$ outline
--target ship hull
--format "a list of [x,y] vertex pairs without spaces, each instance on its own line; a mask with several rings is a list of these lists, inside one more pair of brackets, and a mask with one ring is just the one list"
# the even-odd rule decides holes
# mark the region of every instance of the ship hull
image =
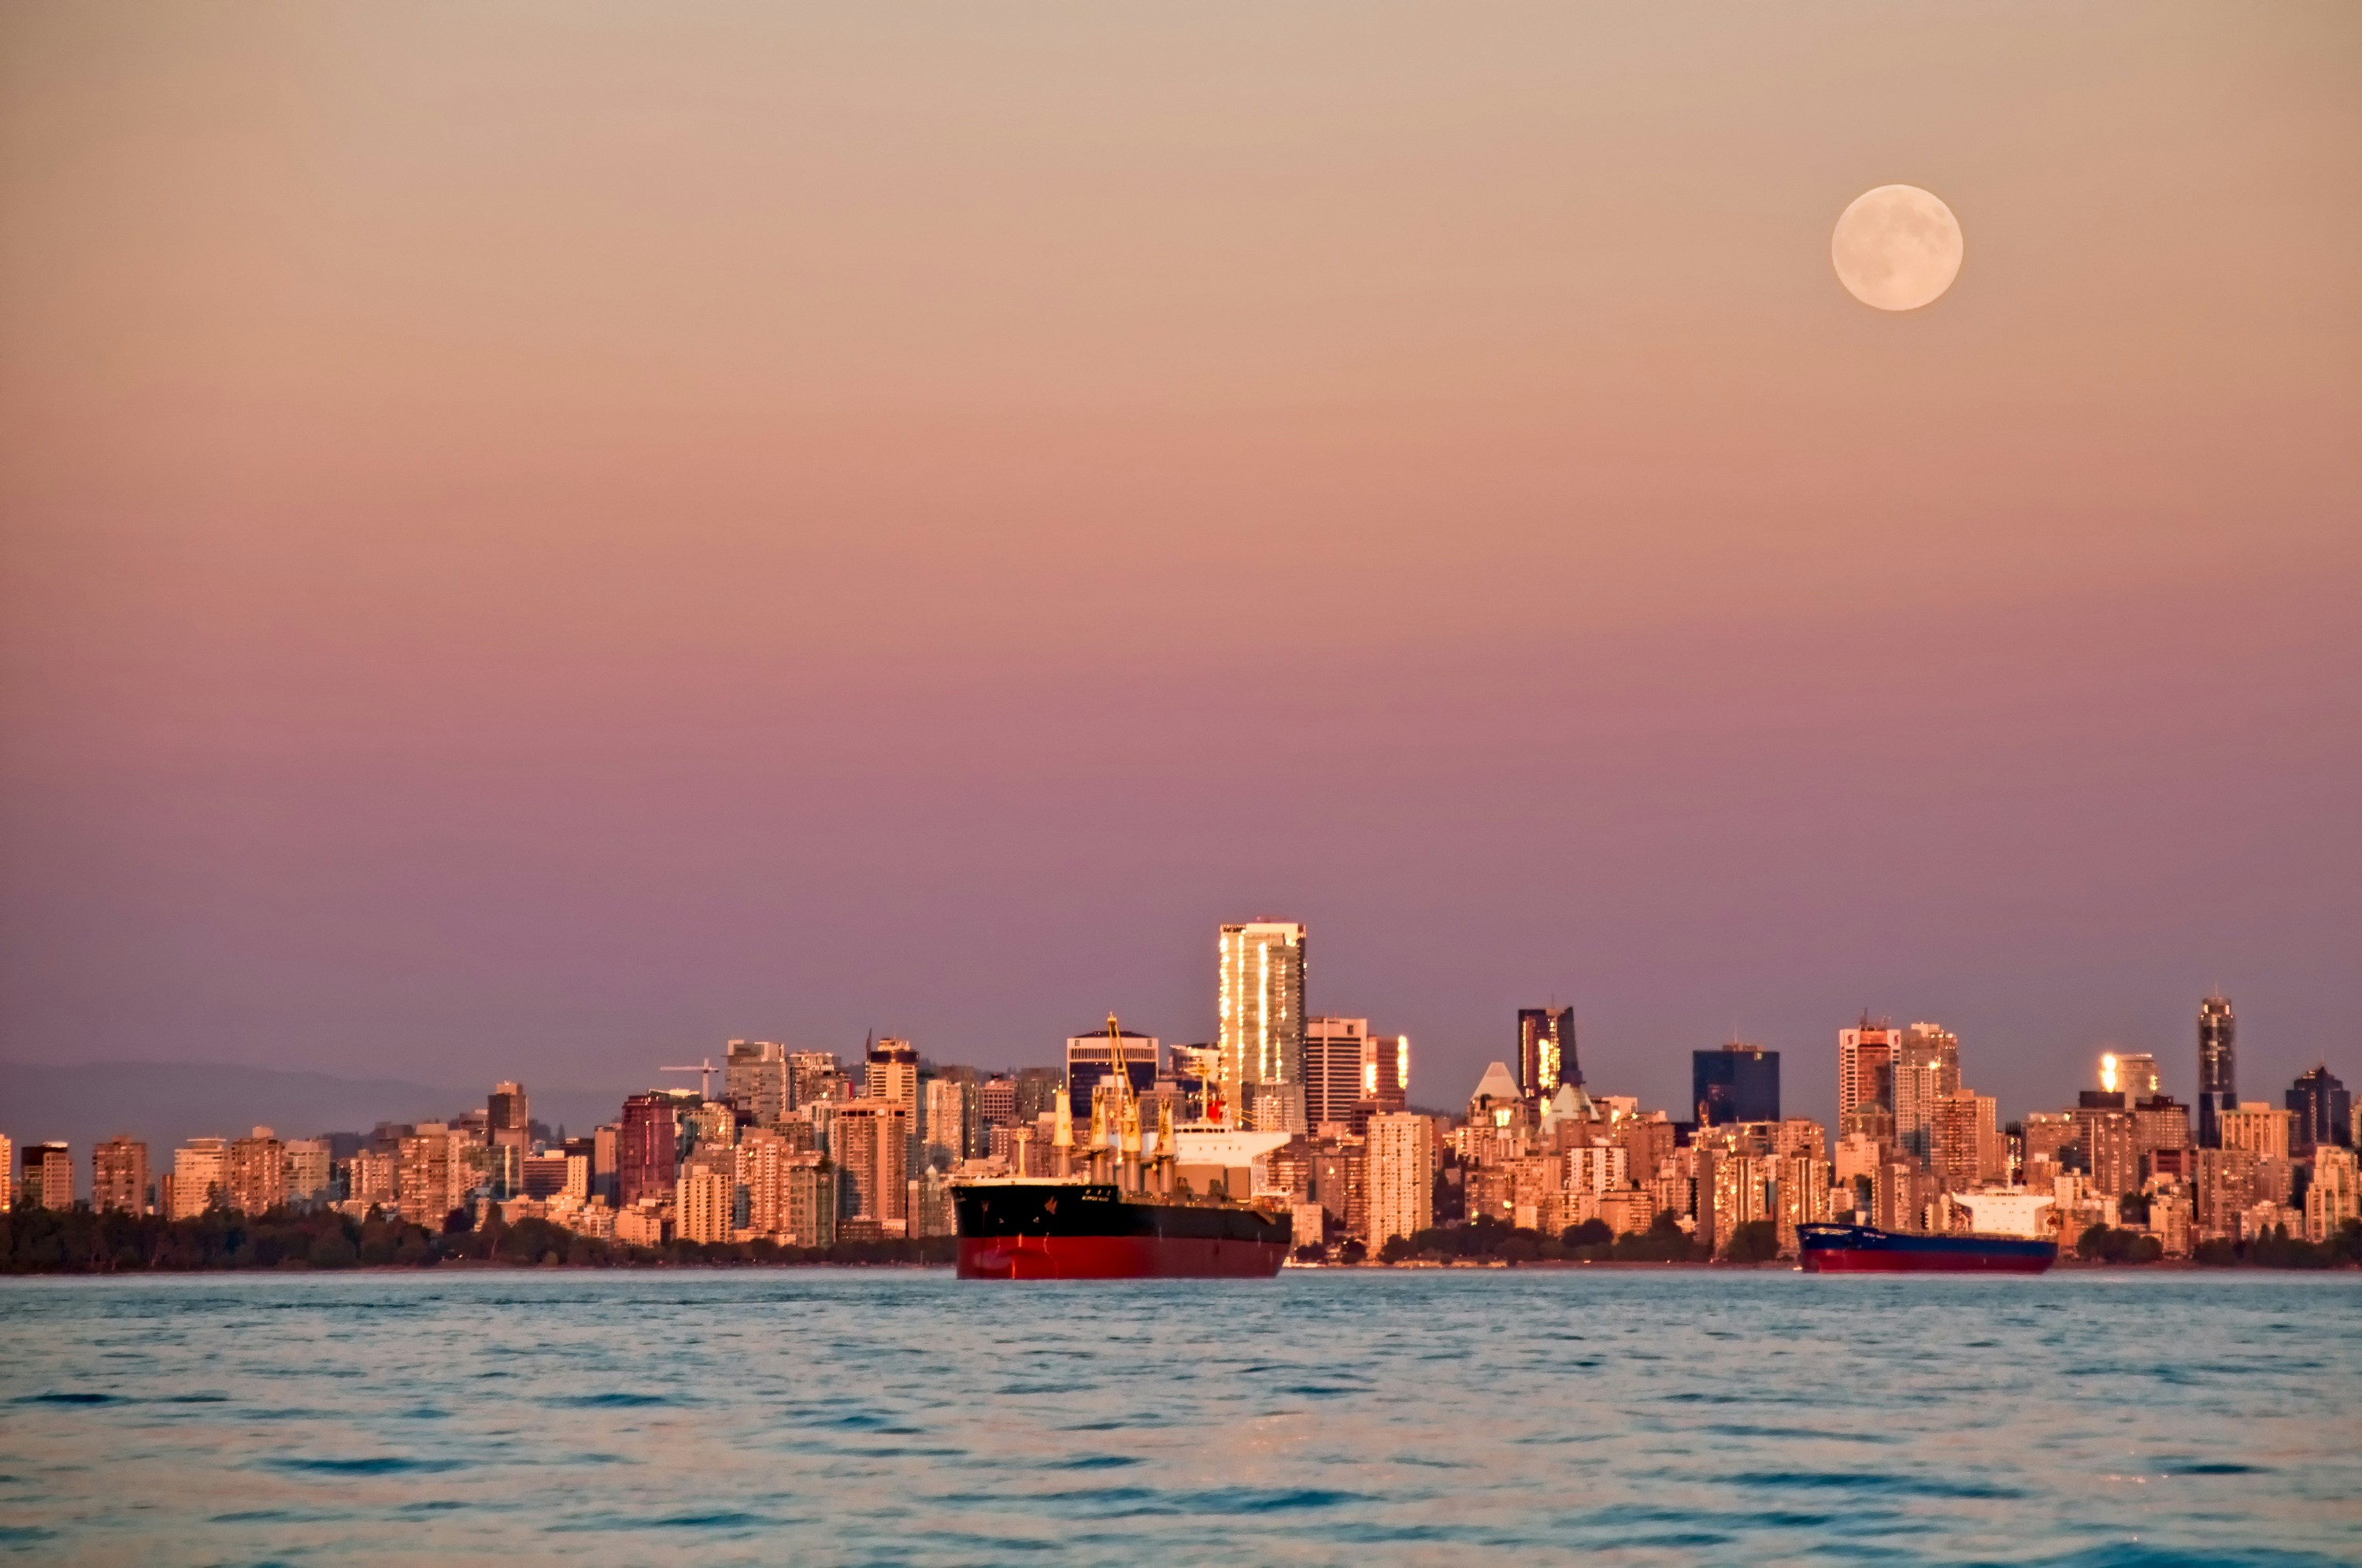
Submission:
[[1981,1236],[1924,1236],[1889,1232],[1864,1226],[1798,1226],[1801,1264],[1805,1272],[1853,1274],[1919,1273],[2029,1275],[2045,1273],[2057,1261],[2056,1242],[2020,1238]]
[[1111,1187],[1079,1184],[1015,1183],[963,1187],[953,1194],[958,1227],[956,1268],[961,1278],[1015,1280],[1092,1280],[1153,1278],[1267,1278],[1275,1274],[1288,1254],[1292,1229],[1288,1220],[1240,1205],[1163,1203],[1123,1196]]

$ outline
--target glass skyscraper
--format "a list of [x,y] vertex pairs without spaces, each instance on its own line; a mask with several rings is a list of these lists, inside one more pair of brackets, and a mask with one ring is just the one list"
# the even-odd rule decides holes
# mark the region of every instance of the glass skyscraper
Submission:
[[1233,1124],[1245,1125],[1253,1087],[1264,1083],[1295,1085],[1301,1095],[1307,929],[1299,922],[1255,922],[1221,926],[1220,933],[1220,985],[1219,1010],[1221,1092]]
[[1779,1052],[1760,1046],[1735,1042],[1715,1050],[1699,1050],[1693,1052],[1693,1107],[1698,1127],[1753,1121],[1780,1121]]
[[2198,1013],[2198,1143],[2202,1149],[2222,1147],[2222,1116],[2237,1109],[2235,1080],[2235,1021],[2229,999],[2217,995],[2203,999]]
[[1562,1082],[1581,1086],[1584,1081],[1578,1060],[1573,1009],[1519,1009],[1518,1056],[1519,1088],[1529,1101],[1549,1100]]

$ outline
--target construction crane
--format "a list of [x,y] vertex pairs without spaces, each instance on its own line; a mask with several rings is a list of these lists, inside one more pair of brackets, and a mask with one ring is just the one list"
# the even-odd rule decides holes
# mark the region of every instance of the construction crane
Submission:
[[679,1072],[685,1073],[695,1072],[701,1075],[701,1099],[711,1101],[711,1074],[719,1069],[707,1058],[695,1065],[664,1066],[660,1070],[667,1073]]

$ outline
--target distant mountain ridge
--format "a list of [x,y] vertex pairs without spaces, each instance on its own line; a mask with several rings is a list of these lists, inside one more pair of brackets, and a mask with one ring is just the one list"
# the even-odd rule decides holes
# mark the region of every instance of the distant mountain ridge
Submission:
[[[73,1145],[80,1184],[87,1188],[89,1145],[122,1132],[146,1140],[155,1166],[169,1169],[169,1150],[194,1136],[240,1137],[259,1124],[290,1138],[341,1131],[366,1132],[380,1121],[412,1121],[446,1118],[483,1104],[491,1085],[443,1088],[396,1079],[350,1079],[328,1074],[219,1064],[123,1061],[64,1066],[0,1062],[0,1132],[17,1143],[62,1140]],[[616,1117],[628,1089],[541,1088],[525,1081],[533,1118],[579,1133]]]

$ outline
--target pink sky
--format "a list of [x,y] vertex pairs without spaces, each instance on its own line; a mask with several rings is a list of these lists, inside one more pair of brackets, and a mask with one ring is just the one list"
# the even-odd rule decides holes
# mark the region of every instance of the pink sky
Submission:
[[[1424,1100],[1461,1099],[1523,1003],[1576,1004],[1595,1086],[1678,1103],[1689,1051],[1738,1031],[1785,1051],[1792,1104],[1827,1112],[1835,1030],[1864,1007],[1959,1029],[1971,1081],[2017,1113],[2070,1095],[2104,1043],[2158,1051],[2187,1097],[2195,1000],[2218,982],[2240,1005],[2251,1097],[2324,1055],[2352,1081],[2362,920],[2362,18],[2348,6],[1611,10],[639,6],[14,8],[0,18],[0,1058],[234,1060],[432,1078],[623,1082],[734,1033],[848,1048],[874,1025],[949,1059],[1035,1060],[1110,1007],[1169,1039],[1210,1033],[1215,922],[1270,911],[1313,926],[1312,1004],[1414,1034]],[[1968,260],[1947,298],[1905,316],[1858,305],[1830,275],[1828,230],[1853,195],[1894,180],[1933,189],[1960,216]]]

